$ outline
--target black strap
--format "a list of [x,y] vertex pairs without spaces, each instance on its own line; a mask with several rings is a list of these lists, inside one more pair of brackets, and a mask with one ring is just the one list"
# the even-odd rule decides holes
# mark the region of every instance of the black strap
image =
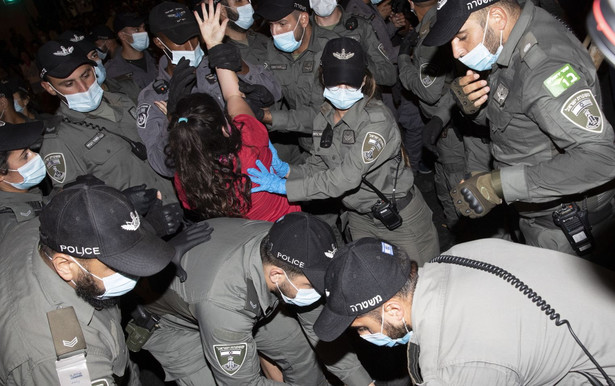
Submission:
[[[362,182],[364,183],[375,192],[382,201],[386,203],[390,203],[391,201],[378,189],[365,178],[368,175],[379,169],[381,167],[386,164],[388,160],[377,167],[362,175]],[[401,150],[396,156],[398,160],[395,177],[394,186],[392,194],[392,203],[395,207],[396,200],[395,199],[396,186],[397,184],[399,167],[402,159]]]

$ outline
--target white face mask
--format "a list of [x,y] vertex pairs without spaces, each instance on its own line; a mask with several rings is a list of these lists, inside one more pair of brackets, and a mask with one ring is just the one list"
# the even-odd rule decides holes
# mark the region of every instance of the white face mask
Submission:
[[132,290],[136,285],[138,278],[135,277],[125,276],[117,272],[107,277],[101,278],[88,271],[71,256],[69,256],[84,272],[102,281],[105,288],[105,292],[97,298],[102,300],[120,296]]
[[253,17],[254,11],[252,6],[250,3],[236,8],[238,15],[238,20],[234,21],[234,23],[241,28],[247,30],[252,26],[254,20]]
[[79,93],[65,95],[61,93],[50,84],[51,86],[57,93],[65,98],[65,104],[72,110],[84,113],[90,112],[99,107],[103,96],[103,91],[96,79],[92,84],[87,91]]
[[199,44],[193,51],[176,50],[172,50],[167,46],[163,43],[161,39],[158,39],[163,46],[171,53],[170,57],[166,50],[162,50],[169,59],[171,63],[177,65],[183,56],[185,58],[190,61],[190,66],[194,67],[198,67],[204,56],[204,53]]
[[391,347],[399,345],[407,344],[412,336],[413,331],[409,331],[406,324],[405,320],[402,319],[402,321],[406,330],[406,334],[400,338],[394,339],[388,336],[383,333],[384,317],[384,304],[382,310],[382,316],[381,331],[376,333],[359,335],[364,339],[369,342],[375,345]]
[[298,26],[300,21],[298,19],[296,24],[292,31],[290,31],[276,35],[273,35],[273,38],[275,47],[284,52],[291,53],[295,51],[301,44],[305,31],[305,27],[300,40],[298,41],[294,38],[294,33]]
[[149,37],[147,32],[136,32],[138,33],[133,33],[132,36],[133,42],[128,44],[132,45],[131,46],[131,47],[138,51],[142,51],[146,50],[149,46]]
[[94,68],[96,74],[97,80],[98,83],[102,85],[104,82],[106,78],[106,69],[103,64],[101,59],[99,57],[99,60],[95,60],[96,64],[97,64]]
[[331,15],[335,9],[337,5],[337,0],[310,0],[310,6],[313,10],[315,14],[321,17],[327,17]]
[[296,298],[289,298],[283,294],[276,281],[276,285],[285,303],[292,304],[299,306],[307,306],[312,304],[319,300],[321,296],[314,288],[308,289],[298,289],[292,282],[288,277],[284,270],[283,272],[291,286],[297,290]]
[[10,182],[5,180],[4,181],[17,189],[26,190],[40,183],[44,178],[46,174],[46,168],[44,162],[39,154],[35,154],[35,156],[29,161],[18,169],[8,169],[9,171],[13,171],[18,173],[23,177],[23,182],[17,183]]

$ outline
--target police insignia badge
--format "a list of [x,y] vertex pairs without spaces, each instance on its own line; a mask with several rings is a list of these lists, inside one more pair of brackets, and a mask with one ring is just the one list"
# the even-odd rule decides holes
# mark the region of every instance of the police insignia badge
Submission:
[[586,89],[577,92],[570,97],[564,104],[561,109],[561,113],[570,121],[577,126],[584,130],[597,133],[601,133],[603,130],[603,120],[601,111],[590,89]]
[[364,163],[371,163],[375,161],[385,148],[386,142],[380,134],[372,132],[368,132],[365,137],[362,146],[362,159]]
[[227,344],[213,345],[216,359],[221,369],[227,374],[232,376],[240,369],[244,362],[247,350],[247,343],[239,343],[237,344]]
[[52,179],[59,183],[64,183],[66,176],[66,164],[64,155],[61,153],[50,153],[44,157],[44,162],[48,173]]
[[353,144],[356,142],[355,138],[355,134],[353,130],[344,130],[343,132],[342,139],[342,143],[345,144]]
[[509,89],[503,84],[499,83],[496,89],[496,90],[494,98],[498,103],[501,107],[503,105],[509,93]]
[[136,122],[137,120],[137,127],[141,129],[145,129],[148,118],[149,110],[151,106],[148,104],[143,104],[138,107]]
[[420,78],[421,82],[425,88],[429,87],[434,83],[436,79],[435,72],[433,66],[430,66],[430,63],[425,63],[420,66],[419,73]]
[[314,68],[314,62],[312,61],[308,61],[303,64],[302,72],[305,73],[309,73],[313,72]]

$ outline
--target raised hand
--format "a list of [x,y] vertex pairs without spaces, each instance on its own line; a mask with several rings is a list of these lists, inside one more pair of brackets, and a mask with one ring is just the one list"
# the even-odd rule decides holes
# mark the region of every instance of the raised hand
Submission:
[[205,42],[208,49],[219,44],[221,44],[224,37],[228,19],[220,22],[221,4],[214,6],[213,0],[209,0],[207,8],[209,8],[207,12],[205,2],[201,3],[201,7],[203,18],[195,11],[194,14],[200,29],[202,38]]

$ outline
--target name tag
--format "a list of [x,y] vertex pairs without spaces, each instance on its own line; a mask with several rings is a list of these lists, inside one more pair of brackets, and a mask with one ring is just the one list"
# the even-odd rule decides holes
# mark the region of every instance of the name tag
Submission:
[[80,353],[82,354],[72,356],[58,361],[56,361],[56,370],[59,380],[61,386],[90,386],[91,382],[89,372],[86,364],[85,353]]
[[271,70],[285,70],[287,69],[287,65],[285,64],[271,64],[270,66]]
[[105,134],[101,132],[99,132],[87,142],[86,141],[85,147],[89,150],[91,150],[93,147],[99,143],[101,139],[105,137]]

